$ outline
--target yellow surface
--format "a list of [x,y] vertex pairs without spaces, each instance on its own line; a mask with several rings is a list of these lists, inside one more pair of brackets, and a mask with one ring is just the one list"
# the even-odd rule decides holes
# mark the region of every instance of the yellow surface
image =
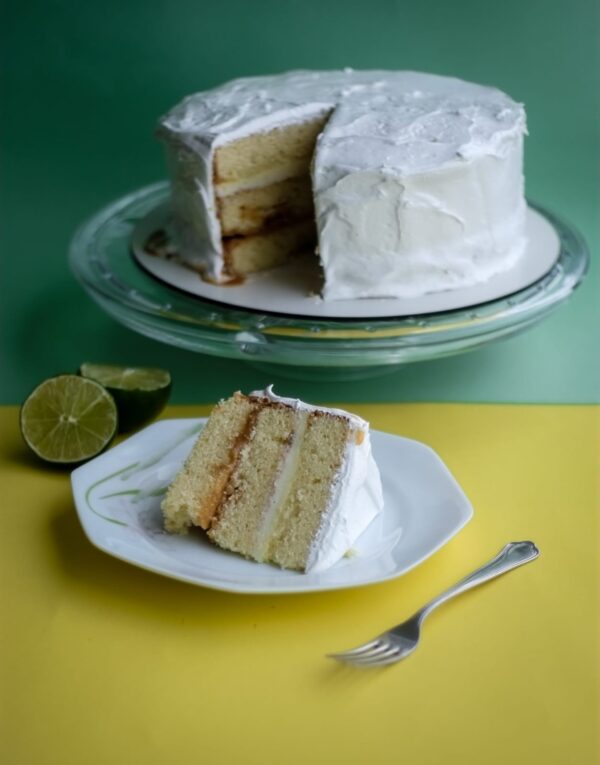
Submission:
[[[85,538],[75,514],[66,473],[38,466],[20,443],[16,408],[0,408],[2,443],[2,651],[0,760],[7,764],[206,763],[328,763],[461,763],[527,763],[595,765],[600,761],[597,732],[599,721],[598,538],[600,407],[444,405],[359,405],[351,407],[378,428],[420,439],[437,449],[476,506],[474,520],[441,551],[402,579],[366,588],[330,593],[287,596],[238,596],[194,587],[139,570],[94,549]],[[351,646],[410,615],[419,605],[498,551],[506,541],[532,538],[543,551],[539,560],[441,608],[426,624],[421,648],[405,662],[382,670],[353,670],[324,659],[325,652]],[[177,407],[165,416],[198,416],[207,408]]]

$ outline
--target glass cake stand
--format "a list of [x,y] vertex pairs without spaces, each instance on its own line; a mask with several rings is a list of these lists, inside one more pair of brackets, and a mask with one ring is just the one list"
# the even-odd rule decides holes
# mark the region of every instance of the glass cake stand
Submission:
[[[530,209],[547,222],[557,235],[557,256],[549,270],[533,283],[500,298],[452,310],[381,318],[327,318],[281,314],[265,310],[244,309],[227,303],[228,288],[224,288],[223,302],[188,294],[151,276],[132,256],[132,238],[142,222],[168,199],[168,183],[161,182],[126,195],[99,212],[76,232],[70,248],[70,267],[86,291],[110,316],[131,329],[165,343],[201,353],[249,361],[260,368],[296,378],[355,379],[393,371],[398,365],[463,352],[521,332],[544,318],[568,298],[586,274],[590,256],[584,240],[572,226],[544,208],[530,203]],[[190,278],[199,278],[190,270]]]

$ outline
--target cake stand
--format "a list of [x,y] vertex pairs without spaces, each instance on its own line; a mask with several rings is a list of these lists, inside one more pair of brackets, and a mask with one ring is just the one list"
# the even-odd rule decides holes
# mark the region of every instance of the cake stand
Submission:
[[[217,293],[195,294],[185,289],[185,284],[204,285],[195,272],[185,270],[189,276],[182,289],[170,274],[159,273],[165,259],[144,260],[144,245],[162,218],[169,192],[167,183],[163,182],[130,193],[99,212],[76,232],[70,248],[70,267],[86,291],[110,316],[131,329],[165,343],[201,353],[242,360],[279,375],[303,379],[360,379],[395,370],[398,365],[463,352],[521,332],[543,319],[568,298],[585,277],[590,257],[583,238],[571,225],[537,204],[529,203],[530,236],[536,267],[518,278],[469,290],[458,298],[450,292],[419,302],[369,301],[377,310],[339,306],[331,308],[304,294],[304,304],[279,299],[277,285],[258,290],[262,302],[247,298],[236,287],[219,287]],[[185,267],[176,262],[168,267],[180,273]],[[256,293],[255,282],[249,280],[250,288],[244,291]],[[283,313],[282,307],[293,307],[294,314]]]

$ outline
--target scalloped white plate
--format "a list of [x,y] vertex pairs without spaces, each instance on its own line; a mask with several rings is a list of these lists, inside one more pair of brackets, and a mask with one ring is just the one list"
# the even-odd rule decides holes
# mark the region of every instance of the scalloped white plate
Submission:
[[183,537],[164,533],[160,509],[162,495],[187,455],[206,420],[179,419],[159,421],[74,471],[71,477],[76,508],[85,533],[94,545],[112,556],[157,573],[194,584],[225,591],[260,594],[322,591],[373,584],[400,576],[426,559],[452,538],[471,519],[473,511],[468,499],[437,454],[423,443],[372,430],[372,447],[382,478],[385,505],[383,513],[377,517],[356,543],[351,557],[346,557],[325,572],[304,574],[250,561],[214,546],[200,530]]

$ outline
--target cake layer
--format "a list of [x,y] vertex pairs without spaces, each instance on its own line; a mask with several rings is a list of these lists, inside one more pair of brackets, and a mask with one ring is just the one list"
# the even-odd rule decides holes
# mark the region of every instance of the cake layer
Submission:
[[308,175],[292,178],[270,185],[242,191],[216,200],[223,237],[261,233],[266,228],[301,220],[315,219],[310,179]]
[[[285,496],[301,517],[295,518],[295,513],[282,512],[291,524],[286,528],[286,521],[272,530],[278,540],[273,542],[270,558],[274,558],[275,547],[280,561],[284,560],[283,546],[288,544],[296,549],[292,556],[298,555],[302,537],[310,536],[307,529],[315,528],[314,503],[318,503],[328,492],[327,507],[322,513],[308,550],[304,570],[312,572],[324,570],[334,564],[346,553],[383,507],[382,487],[378,469],[372,456],[368,423],[359,417],[343,410],[312,406],[296,399],[277,396],[270,387],[264,391],[252,394],[260,399],[291,407],[306,423],[297,459],[287,478],[296,484]],[[338,448],[344,453],[338,464],[336,456]],[[298,558],[289,560],[291,565],[300,565]],[[298,535],[292,534],[292,526],[298,526]]]
[[230,479],[237,456],[251,432],[253,418],[258,409],[257,402],[238,393],[229,399],[218,404],[214,409],[209,420],[175,481],[170,486],[161,506],[167,531],[175,533],[185,533],[190,525],[196,525],[208,530],[222,499],[222,494]]
[[331,504],[332,488],[339,476],[350,436],[350,422],[346,419],[318,412],[309,414],[306,429],[303,434],[293,480],[281,504],[265,553],[265,559],[286,568],[300,570],[306,569],[313,543],[323,522],[323,516]]
[[240,451],[224,493],[222,501],[208,533],[212,540],[223,547],[260,561],[260,536],[265,514],[295,427],[294,411],[284,406],[270,405],[260,409],[253,422],[251,437]]
[[278,170],[284,172],[288,178],[303,174],[307,174],[312,157],[317,136],[321,131],[326,119],[321,116],[310,120],[278,127],[266,132],[260,132],[231,141],[217,147],[214,153],[214,184],[217,195],[229,184],[247,181]]
[[224,256],[227,273],[233,277],[240,275],[245,275],[282,264],[291,256],[306,252],[308,254],[314,251],[315,243],[315,222],[311,219],[283,226],[278,227],[260,234],[227,238],[223,240]]

